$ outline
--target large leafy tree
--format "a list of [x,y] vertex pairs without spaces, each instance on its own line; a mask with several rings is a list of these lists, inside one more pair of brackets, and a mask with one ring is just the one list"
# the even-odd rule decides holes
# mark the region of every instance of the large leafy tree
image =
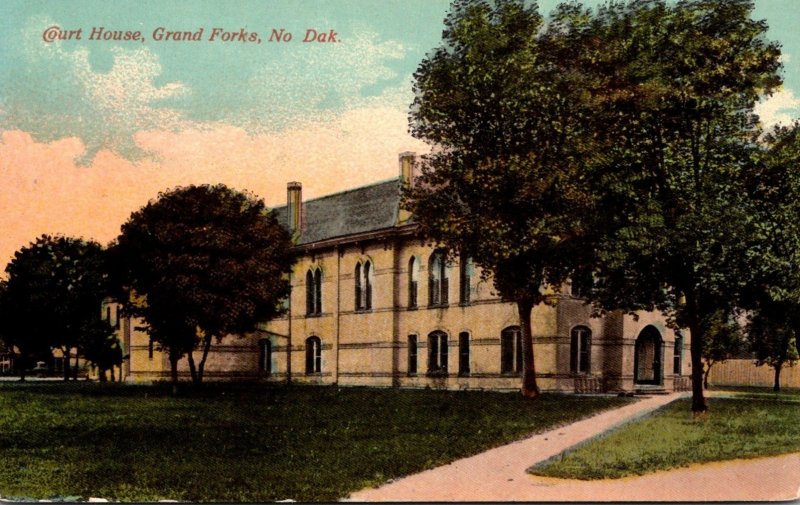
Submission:
[[590,16],[567,16],[561,25],[575,37],[581,50],[571,62],[576,70],[592,73],[591,88],[595,134],[592,141],[600,146],[589,159],[593,186],[603,211],[596,214],[598,286],[594,297],[606,308],[664,310],[676,326],[690,328],[694,413],[708,410],[703,393],[703,353],[716,312],[730,313],[752,284],[761,251],[756,212],[758,202],[748,187],[759,133],[753,107],[757,100],[780,83],[779,46],[765,39],[767,24],[751,19],[752,2],[745,0],[685,0],[672,4],[662,0],[642,0],[604,5]]
[[[280,300],[288,294],[289,286],[287,276],[293,263],[289,253],[290,237],[261,200],[222,185],[185,186],[165,193],[131,216],[123,226],[112,252],[118,284],[129,291],[126,312],[144,319],[152,337],[169,355],[172,366],[172,379],[177,382],[177,361],[187,354],[194,383],[202,383],[206,360],[213,341],[230,334],[242,334],[253,329],[257,323],[271,319],[281,312]],[[201,359],[196,364],[193,351],[200,346]]]
[[413,212],[422,232],[452,253],[468,255],[491,277],[500,296],[517,304],[523,340],[523,393],[528,396],[538,396],[531,332],[531,308],[548,300],[548,293],[562,285],[574,266],[583,264],[586,248],[581,246],[585,223],[582,217],[591,204],[577,159],[585,145],[577,142],[583,132],[583,103],[579,98],[584,73],[562,71],[561,62],[573,48],[557,31],[558,26],[546,27],[535,6],[526,6],[522,0],[455,0],[446,19],[442,44],[421,62],[416,72],[410,122],[412,135],[429,143],[432,152],[421,160],[421,173],[414,185],[405,190],[404,206]]
[[113,326],[103,319],[96,318],[86,322],[81,330],[82,334],[79,348],[84,358],[97,368],[99,380],[104,383],[107,379],[107,371],[111,373],[111,380],[114,381],[114,367],[122,366],[123,354],[121,344]]
[[750,346],[758,366],[765,365],[772,367],[774,371],[773,391],[780,391],[780,377],[784,366],[791,366],[797,362],[800,357],[798,353],[798,341],[797,326],[800,322],[800,312],[795,304],[787,303],[770,302],[763,303],[753,315],[747,327]]
[[704,369],[703,383],[704,388],[708,389],[708,378],[714,365],[735,357],[745,351],[745,343],[743,339],[742,327],[736,313],[732,314],[719,310],[711,315],[709,321],[704,325],[708,328],[704,343],[703,353]]
[[753,175],[751,189],[760,204],[757,210],[759,235],[762,242],[757,273],[758,283],[753,287],[750,319],[747,329],[749,343],[758,364],[771,366],[774,370],[774,389],[779,391],[781,371],[784,365],[790,365],[798,360],[798,340],[797,329],[800,324],[800,123],[789,126],[778,126],[764,136],[757,169]]
[[68,358],[72,349],[83,347],[86,328],[91,325],[108,324],[99,322],[101,303],[108,291],[104,252],[101,246],[94,242],[68,237],[43,235],[27,246],[19,250],[5,269],[8,277],[0,299],[0,323],[3,337],[8,344],[18,349],[23,362],[20,367],[24,377],[27,357],[49,353],[52,348],[60,347],[64,355],[64,379],[68,379],[70,375],[70,363]]

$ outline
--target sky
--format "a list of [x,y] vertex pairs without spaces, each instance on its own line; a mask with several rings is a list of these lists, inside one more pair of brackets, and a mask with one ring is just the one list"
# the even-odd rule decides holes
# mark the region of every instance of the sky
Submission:
[[[0,271],[15,252],[43,233],[82,237],[105,244],[114,239],[130,214],[171,187],[218,182],[252,193],[272,206],[285,205],[287,181],[300,181],[307,199],[397,176],[399,152],[425,152],[426,146],[408,134],[408,107],[412,100],[412,75],[424,55],[439,44],[449,0],[284,0],[176,1],[4,0],[0,7]],[[768,20],[768,38],[782,42],[785,86],[758,107],[763,124],[786,123],[800,116],[800,32],[793,27],[800,11],[799,0],[756,0],[755,18]],[[540,0],[540,11],[549,13],[558,0]],[[131,40],[114,40],[115,32],[127,32]],[[179,34],[202,40],[169,40]]]

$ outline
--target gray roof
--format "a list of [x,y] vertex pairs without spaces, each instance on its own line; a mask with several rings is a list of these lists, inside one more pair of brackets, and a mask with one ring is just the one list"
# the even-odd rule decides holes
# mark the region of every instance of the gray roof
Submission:
[[[302,221],[301,232],[296,242],[297,245],[301,245],[394,227],[397,221],[400,199],[400,182],[399,177],[389,180],[302,202]],[[274,208],[278,220],[281,224],[288,227],[287,206]]]

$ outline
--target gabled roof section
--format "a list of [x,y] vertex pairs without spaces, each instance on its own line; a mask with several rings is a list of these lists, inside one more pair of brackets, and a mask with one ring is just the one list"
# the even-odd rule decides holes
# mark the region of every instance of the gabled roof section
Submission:
[[[305,245],[330,239],[391,228],[397,224],[400,200],[400,178],[394,178],[389,180],[302,202],[302,221],[301,232],[295,243],[297,245]],[[274,208],[278,220],[283,226],[288,227],[287,206]]]

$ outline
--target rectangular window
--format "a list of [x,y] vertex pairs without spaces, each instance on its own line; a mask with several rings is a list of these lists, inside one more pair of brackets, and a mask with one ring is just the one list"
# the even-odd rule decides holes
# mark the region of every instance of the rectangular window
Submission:
[[520,327],[509,327],[502,331],[501,336],[501,373],[518,373],[522,371],[522,341]]
[[114,327],[117,329],[121,328],[120,327],[120,307],[118,304],[115,309],[115,322]]
[[409,335],[408,340],[408,375],[416,375],[418,367],[417,368],[418,358],[418,350],[417,335]]
[[154,356],[154,342],[152,338],[152,336],[149,340],[148,349],[148,360],[152,360]]

